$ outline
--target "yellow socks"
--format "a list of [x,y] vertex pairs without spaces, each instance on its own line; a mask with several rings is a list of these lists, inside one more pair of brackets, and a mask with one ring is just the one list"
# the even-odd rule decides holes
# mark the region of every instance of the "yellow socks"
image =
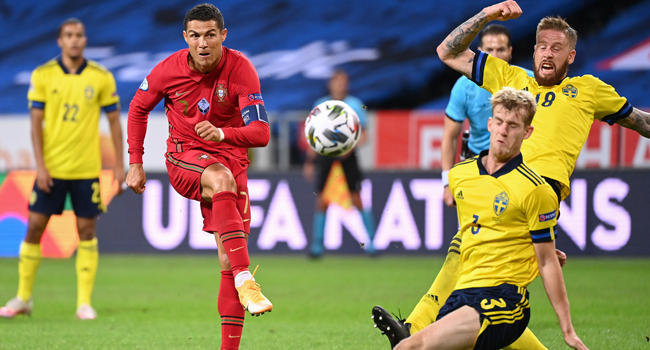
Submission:
[[445,303],[447,299],[453,291],[458,280],[462,267],[459,254],[460,234],[457,234],[452,241],[445,261],[440,271],[426,295],[424,295],[405,322],[411,324],[410,331],[412,335],[423,329],[435,321],[438,315],[440,309]]
[[76,260],[76,264],[78,291],[78,295],[77,308],[83,304],[91,305],[91,297],[94,285],[97,270],[98,260],[98,249],[97,238],[87,241],[80,241],[77,251]]
[[508,346],[503,348],[505,350],[548,350],[536,337],[528,327],[524,332],[515,342]]
[[34,244],[23,242],[20,248],[19,257],[19,264],[18,268],[19,272],[19,280],[17,296],[21,298],[23,301],[27,301],[31,298],[36,274],[42,257],[40,244]]

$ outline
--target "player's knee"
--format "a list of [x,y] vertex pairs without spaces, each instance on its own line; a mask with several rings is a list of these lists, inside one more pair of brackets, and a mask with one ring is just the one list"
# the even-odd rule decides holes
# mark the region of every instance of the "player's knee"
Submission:
[[209,173],[205,173],[202,177],[202,186],[204,190],[204,194],[209,197],[211,197],[220,192],[224,191],[237,192],[237,185],[235,180],[233,176],[229,171],[223,170],[218,171],[210,171]]

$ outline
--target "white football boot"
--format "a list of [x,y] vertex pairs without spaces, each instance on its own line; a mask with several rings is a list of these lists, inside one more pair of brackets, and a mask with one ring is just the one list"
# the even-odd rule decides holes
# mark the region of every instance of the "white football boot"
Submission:
[[31,315],[33,307],[33,303],[31,297],[27,302],[23,301],[20,297],[15,297],[7,302],[6,305],[0,308],[0,317],[7,318],[14,318],[15,316],[20,314]]

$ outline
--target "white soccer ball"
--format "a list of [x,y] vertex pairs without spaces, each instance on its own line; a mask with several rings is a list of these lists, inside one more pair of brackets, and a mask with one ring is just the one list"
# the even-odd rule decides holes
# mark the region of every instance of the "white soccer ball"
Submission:
[[343,101],[334,100],[330,100],[317,105],[311,112],[305,122],[305,136],[310,146],[318,153],[325,156],[335,157],[344,155],[353,149],[357,143],[359,139],[361,131],[361,127],[358,115],[352,108]]

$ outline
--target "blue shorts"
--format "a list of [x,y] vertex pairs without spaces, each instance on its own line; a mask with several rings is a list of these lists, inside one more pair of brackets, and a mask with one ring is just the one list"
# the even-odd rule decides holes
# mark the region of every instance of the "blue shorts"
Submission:
[[64,209],[67,194],[70,193],[70,197],[76,217],[91,218],[97,217],[101,213],[106,211],[105,207],[101,200],[99,178],[93,179],[71,180],[52,179],[54,184],[49,194],[41,191],[35,183],[32,191],[28,208],[31,211],[47,215],[60,215]]
[[474,350],[498,350],[511,344],[521,336],[529,323],[530,315],[528,292],[525,288],[507,284],[503,284],[495,287],[473,288],[455,290],[441,309],[438,315],[437,320],[465,305],[469,306],[477,310],[480,316],[481,328]]

